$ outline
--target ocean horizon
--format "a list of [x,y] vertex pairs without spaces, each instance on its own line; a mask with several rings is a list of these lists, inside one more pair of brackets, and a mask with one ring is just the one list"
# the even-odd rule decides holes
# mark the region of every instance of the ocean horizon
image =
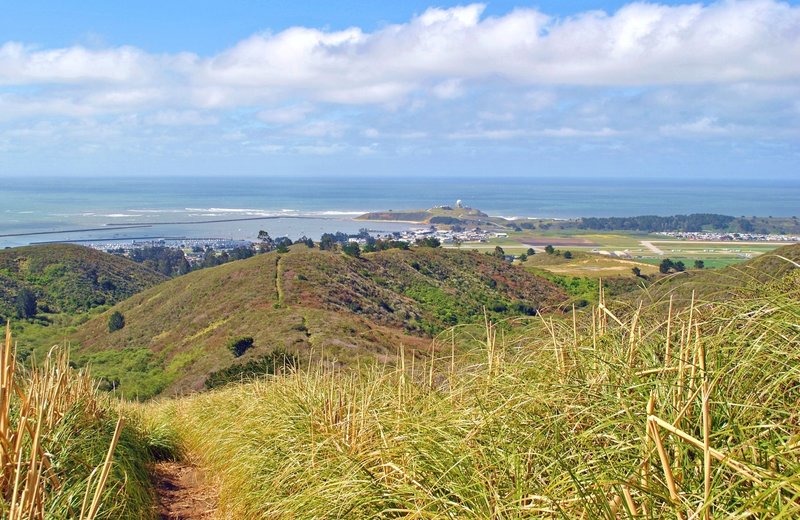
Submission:
[[[354,222],[352,218],[368,211],[418,209],[454,204],[458,199],[493,216],[512,218],[561,218],[714,213],[736,216],[794,216],[800,213],[800,181],[739,180],[735,181],[688,180],[662,181],[598,178],[522,178],[384,177],[225,177],[152,176],[148,177],[46,177],[6,178],[0,191],[0,246],[5,247],[47,241],[70,241],[136,238],[144,235],[168,237],[254,239],[259,229],[266,229],[274,236],[319,238],[320,233],[339,230],[349,232],[365,226],[365,222]],[[406,228],[408,224],[383,223],[366,226],[385,233]],[[90,229],[94,231],[64,232],[72,229]]]

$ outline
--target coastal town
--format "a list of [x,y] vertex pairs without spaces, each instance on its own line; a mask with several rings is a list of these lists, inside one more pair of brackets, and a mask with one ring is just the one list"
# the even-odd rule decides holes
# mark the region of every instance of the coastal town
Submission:
[[734,233],[712,232],[705,231],[699,232],[685,232],[672,231],[668,232],[658,232],[655,234],[677,239],[703,241],[731,241],[754,242],[782,242],[789,243],[800,242],[800,235],[776,234],[748,233]]

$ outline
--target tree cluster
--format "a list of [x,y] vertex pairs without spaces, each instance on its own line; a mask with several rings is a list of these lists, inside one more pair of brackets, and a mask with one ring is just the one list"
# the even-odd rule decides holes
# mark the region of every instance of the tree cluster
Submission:
[[441,242],[438,238],[434,237],[424,237],[426,238],[417,239],[414,244],[420,247],[438,248],[441,246]]
[[726,230],[736,219],[730,215],[704,214],[677,215],[665,217],[652,215],[629,217],[609,217],[605,218],[589,217],[582,218],[578,225],[579,229],[602,230],[623,230],[649,232],[670,231],[678,231],[691,232],[702,231],[707,225],[716,230]]
[[667,258],[660,263],[659,268],[660,273],[665,274],[672,272],[681,272],[685,271],[685,264],[681,261],[673,262],[671,259]]
[[187,273],[192,269],[184,253],[181,249],[162,246],[155,246],[153,247],[148,247],[132,249],[129,253],[129,258],[167,276],[173,277]]

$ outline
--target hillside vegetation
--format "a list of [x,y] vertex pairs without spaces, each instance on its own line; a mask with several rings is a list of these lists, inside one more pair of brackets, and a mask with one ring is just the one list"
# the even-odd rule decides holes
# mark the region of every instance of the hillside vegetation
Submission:
[[424,210],[406,210],[396,211],[392,210],[367,213],[356,218],[356,220],[395,221],[403,221],[420,223],[454,225],[455,224],[470,225],[478,225],[488,223],[497,219],[490,219],[488,215],[477,209],[471,208],[464,208],[443,206]]
[[20,290],[26,288],[35,294],[39,309],[53,312],[69,312],[84,311],[96,306],[115,303],[166,280],[165,276],[125,258],[112,255],[89,248],[70,244],[48,244],[0,250],[0,317],[10,317],[16,315],[15,301]]
[[[787,272],[763,282],[741,283],[725,299],[703,300],[666,316],[657,308],[600,301],[592,311],[570,317],[528,317],[529,326],[510,330],[487,322],[483,345],[456,356],[448,333],[430,349],[427,359],[415,359],[401,349],[397,364],[344,372],[320,352],[310,366],[246,384],[147,406],[147,413],[172,426],[186,447],[221,485],[220,517],[253,518],[699,518],[748,517],[797,518],[800,513],[800,328],[800,269],[782,259]],[[458,345],[470,338],[454,330],[452,338]]]
[[76,519],[84,520],[103,519],[145,520],[153,517],[154,496],[149,476],[149,466],[158,445],[145,435],[136,418],[123,419],[116,403],[100,393],[88,373],[71,368],[66,350],[55,349],[34,369],[27,371],[16,363],[10,330],[7,326],[5,340],[0,346],[0,496],[0,517],[11,520]]
[[691,303],[693,293],[698,298],[708,301],[724,301],[734,296],[745,287],[766,284],[794,270],[800,262],[800,243],[779,248],[743,263],[720,269],[706,270],[692,270],[663,277],[649,287],[641,296],[650,304],[659,304],[663,307],[672,298],[674,305],[685,306]]
[[[117,390],[130,397],[148,397],[164,391],[171,393],[203,389],[210,374],[222,371],[235,377],[239,365],[265,366],[262,362],[281,351],[306,360],[312,350],[348,365],[371,360],[382,362],[394,359],[400,343],[412,350],[428,348],[429,336],[455,324],[482,321],[485,308],[491,317],[525,316],[554,309],[568,297],[556,285],[496,258],[474,252],[421,248],[409,251],[391,250],[367,254],[357,258],[297,245],[287,254],[270,253],[189,274],[164,283],[136,295],[86,323],[72,337],[79,361],[92,364],[95,373],[108,379]],[[237,359],[226,346],[235,337],[253,337],[252,347]],[[113,311],[124,315],[125,326],[110,333],[107,320]]]

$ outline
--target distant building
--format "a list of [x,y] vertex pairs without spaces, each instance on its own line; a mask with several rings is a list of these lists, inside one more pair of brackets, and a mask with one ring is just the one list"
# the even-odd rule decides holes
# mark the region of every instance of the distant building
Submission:
[[456,205],[455,205],[457,209],[463,209],[463,204],[461,199],[459,199],[456,201]]

